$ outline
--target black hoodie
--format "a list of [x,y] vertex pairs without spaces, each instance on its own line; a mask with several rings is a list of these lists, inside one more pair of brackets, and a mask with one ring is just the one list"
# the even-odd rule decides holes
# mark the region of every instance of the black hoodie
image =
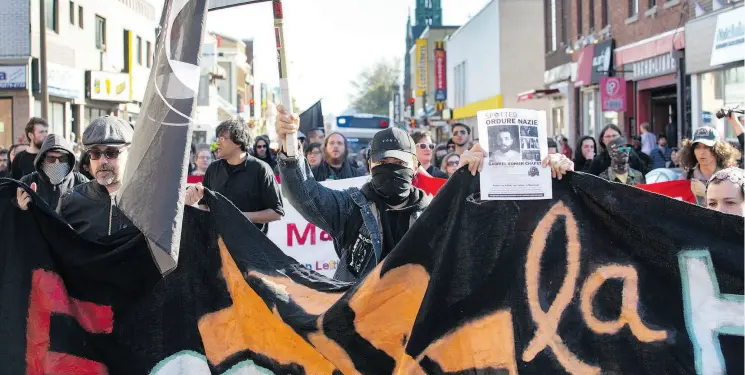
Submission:
[[[54,134],[49,134],[43,143],[41,148],[34,161],[34,165],[36,171],[23,177],[20,181],[30,186],[32,183],[36,183],[36,192],[48,205],[54,209],[58,207],[59,198],[74,187],[89,181],[86,177],[78,172],[74,172],[76,162],[74,154],[67,140]],[[54,151],[68,154],[68,163],[70,168],[68,173],[61,183],[57,185],[53,185],[43,171],[41,167],[47,152]]]

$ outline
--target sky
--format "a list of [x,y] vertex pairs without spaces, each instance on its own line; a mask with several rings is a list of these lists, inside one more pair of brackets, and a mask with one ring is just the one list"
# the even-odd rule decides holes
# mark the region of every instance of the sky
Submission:
[[[352,90],[350,83],[359,73],[379,60],[398,58],[402,63],[405,51],[405,39],[407,12],[410,7],[413,16],[415,0],[283,0],[285,38],[290,90],[302,111],[320,99],[325,113],[339,114],[347,108]],[[239,39],[254,39],[254,74],[256,82],[263,82],[271,86],[278,86],[278,77],[271,2],[265,2],[209,12],[206,29]],[[487,4],[490,0],[442,0],[443,24],[449,26],[460,26]],[[158,9],[162,9],[163,0],[150,0]]]

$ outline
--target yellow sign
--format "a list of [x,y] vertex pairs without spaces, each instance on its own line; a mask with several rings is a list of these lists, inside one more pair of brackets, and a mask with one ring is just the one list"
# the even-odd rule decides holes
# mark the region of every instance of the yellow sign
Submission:
[[417,96],[422,97],[427,90],[428,86],[428,48],[426,39],[416,39],[416,78]]

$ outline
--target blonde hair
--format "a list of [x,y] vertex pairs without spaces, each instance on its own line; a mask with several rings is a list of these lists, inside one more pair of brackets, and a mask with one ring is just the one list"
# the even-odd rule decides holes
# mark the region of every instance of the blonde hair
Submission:
[[447,171],[447,163],[451,156],[458,156],[460,160],[460,155],[454,152],[452,152],[445,155],[442,160],[440,168],[443,173],[448,174],[448,176],[450,176]]

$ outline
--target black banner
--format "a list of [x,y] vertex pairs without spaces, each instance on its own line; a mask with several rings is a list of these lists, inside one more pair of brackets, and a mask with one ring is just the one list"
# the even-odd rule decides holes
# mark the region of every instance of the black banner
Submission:
[[426,373],[589,374],[698,374],[743,372],[743,219],[583,174],[571,174],[554,183],[554,199],[539,201],[479,201],[478,179],[461,170],[438,192],[432,203],[390,255],[364,280],[355,286],[326,279],[285,256],[223,197],[207,194],[210,212],[186,208],[178,268],[161,280],[141,233],[121,233],[99,244],[87,242],[75,234],[44,204],[23,212],[10,203],[17,185],[11,180],[0,180],[0,254],[4,263],[0,273],[0,374],[220,374],[251,370],[287,374],[422,374]]

